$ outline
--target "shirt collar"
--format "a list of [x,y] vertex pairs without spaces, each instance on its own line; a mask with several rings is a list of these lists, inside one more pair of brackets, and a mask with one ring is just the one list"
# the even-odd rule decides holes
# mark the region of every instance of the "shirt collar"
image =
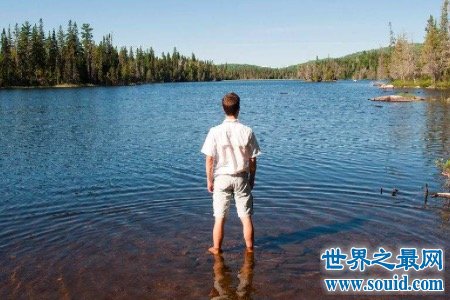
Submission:
[[230,119],[226,118],[224,121],[224,123],[227,122],[239,122],[239,120],[237,119]]

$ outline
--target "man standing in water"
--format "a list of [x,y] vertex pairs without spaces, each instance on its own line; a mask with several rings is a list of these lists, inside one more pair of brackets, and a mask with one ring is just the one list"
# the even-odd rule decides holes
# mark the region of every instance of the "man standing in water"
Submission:
[[247,251],[253,252],[254,240],[254,232],[252,220],[253,204],[252,190],[255,182],[256,166],[256,158],[260,153],[260,149],[252,129],[242,124],[237,120],[240,109],[240,97],[234,93],[227,93],[222,100],[222,104],[226,117],[223,123],[210,129],[201,151],[206,155],[206,164],[207,186],[208,191],[213,194],[213,206],[215,221],[213,232],[213,247],[207,249],[213,254],[218,254],[222,252],[222,243],[224,235],[224,224],[229,211],[231,200],[234,196],[238,215],[243,225],[243,233]]

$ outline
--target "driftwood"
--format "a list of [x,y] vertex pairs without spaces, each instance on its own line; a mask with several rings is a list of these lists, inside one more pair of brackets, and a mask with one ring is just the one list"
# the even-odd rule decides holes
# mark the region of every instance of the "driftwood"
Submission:
[[450,193],[433,193],[431,194],[433,198],[438,197],[450,199]]
[[438,193],[440,192],[433,193],[429,193],[428,187],[428,183],[427,185],[426,183],[424,192],[425,204],[426,204],[428,199],[428,195],[431,195],[432,198],[436,198],[438,197],[443,198],[450,199],[450,193]]
[[394,89],[394,86],[391,84],[382,84],[378,86],[380,87],[378,88],[385,89]]
[[369,99],[373,101],[390,102],[406,102],[421,101],[425,100],[424,98],[415,96],[410,96],[392,95],[385,95],[387,96],[382,96]]

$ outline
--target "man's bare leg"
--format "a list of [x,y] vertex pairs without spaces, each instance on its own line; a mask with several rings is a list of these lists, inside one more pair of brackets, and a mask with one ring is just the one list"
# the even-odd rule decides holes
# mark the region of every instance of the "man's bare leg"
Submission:
[[222,251],[221,247],[224,235],[224,228],[225,218],[217,217],[216,216],[213,231],[213,240],[214,246],[209,248],[208,251],[216,255],[221,253]]
[[254,242],[254,230],[251,216],[246,216],[248,217],[243,217],[242,216],[241,221],[243,225],[243,235],[245,240],[246,246],[247,251],[252,252],[253,252]]

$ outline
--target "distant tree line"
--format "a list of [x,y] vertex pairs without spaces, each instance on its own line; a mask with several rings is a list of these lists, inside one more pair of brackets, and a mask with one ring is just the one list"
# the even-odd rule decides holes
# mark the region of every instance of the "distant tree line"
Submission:
[[290,79],[295,78],[296,74],[296,66],[289,67],[285,68],[279,68],[261,67],[253,65],[237,64],[226,64],[224,65],[219,65],[220,74],[223,76],[222,79],[230,80],[241,79],[239,80],[258,79]]
[[444,0],[442,7],[439,23],[433,16],[429,17],[426,27],[425,39],[423,44],[415,44],[409,41],[404,33],[395,37],[390,23],[390,47],[370,51],[366,51],[335,59],[318,59],[298,66],[298,78],[310,81],[327,81],[341,79],[389,79],[400,85],[448,86],[450,81],[450,41],[448,13],[450,8],[448,0]]
[[75,22],[69,21],[66,30],[61,27],[45,34],[42,20],[32,26],[28,21],[20,26],[16,24],[14,28],[3,29],[1,33],[0,50],[0,87],[21,86],[51,86],[65,84],[121,85],[160,82],[205,81],[243,79],[301,79],[309,81],[329,81],[341,79],[391,79],[398,85],[413,85],[450,87],[450,32],[448,16],[449,0],[444,0],[439,22],[432,16],[428,19],[424,44],[414,44],[408,40],[404,33],[395,37],[390,23],[390,46],[380,49],[360,52],[339,58],[318,59],[305,63],[284,68],[269,68],[250,65],[228,64],[216,65],[211,61],[198,60],[195,55],[187,56],[181,55],[175,47],[171,53],[167,52],[157,56],[152,48],[145,50],[114,46],[111,35],[105,35],[98,44],[93,39],[93,28],[88,24],[82,24],[80,33]]
[[31,25],[28,21],[20,26],[16,24],[14,28],[3,29],[1,34],[0,51],[0,87],[19,86],[50,86],[62,84],[77,84],[112,85],[158,82],[205,81],[218,80],[225,76],[218,72],[225,72],[226,68],[219,68],[210,61],[198,60],[193,53],[190,57],[183,56],[174,48],[172,53],[163,53],[158,57],[152,48],[145,50],[141,48],[134,49],[123,47],[119,49],[114,45],[110,34],[103,37],[98,44],[93,41],[93,28],[88,24],[82,24],[80,33],[76,22],[69,21],[66,31],[60,26],[58,31],[53,30],[45,34],[42,18],[38,24]]
[[368,78],[372,79],[377,77],[377,64],[380,54],[380,50],[372,50],[370,51],[365,51],[357,53],[340,58],[335,58],[319,59],[317,56],[315,61],[310,62],[299,65],[297,75],[300,79],[317,82],[326,81],[331,81],[341,79],[347,79],[352,78],[363,79]]

